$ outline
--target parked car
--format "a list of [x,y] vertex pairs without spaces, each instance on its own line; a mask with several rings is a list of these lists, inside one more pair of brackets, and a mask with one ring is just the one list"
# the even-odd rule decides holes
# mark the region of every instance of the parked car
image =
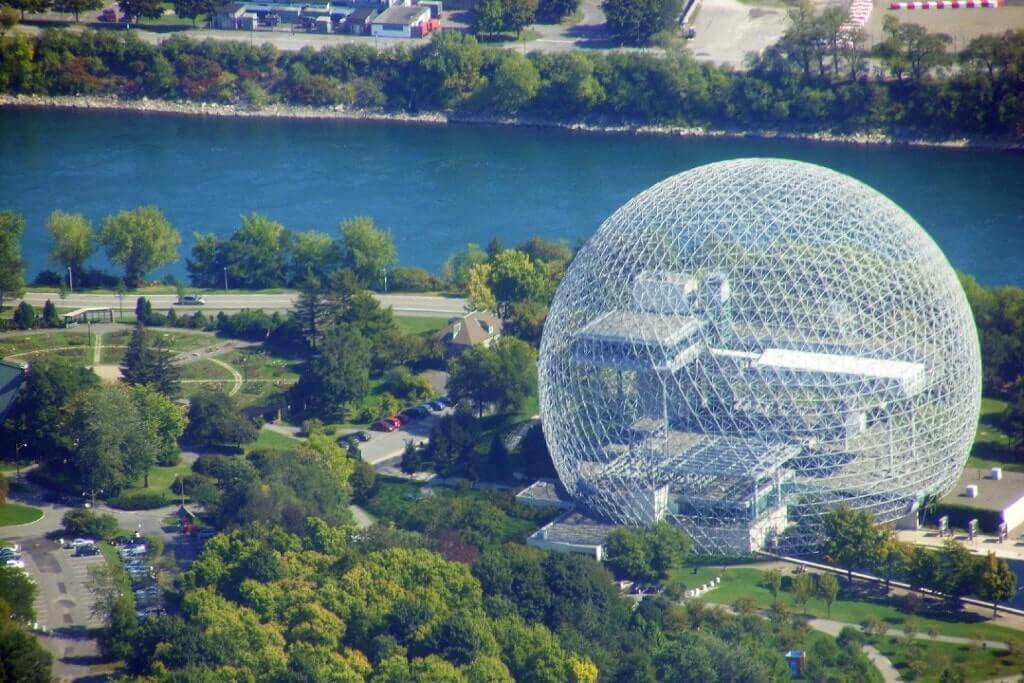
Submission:
[[392,421],[388,418],[383,418],[371,424],[371,428],[378,431],[387,432],[392,432],[397,430],[400,425]]
[[72,549],[76,549],[80,547],[89,545],[93,546],[95,545],[95,541],[91,539],[81,538],[76,538],[71,541],[70,546]]
[[81,545],[76,548],[74,555],[77,557],[88,556],[94,556],[99,554],[100,550],[94,545]]
[[403,411],[397,415],[396,418],[402,426],[412,421],[416,417],[409,411]]
[[364,431],[359,431],[349,435],[358,441],[364,443],[370,441],[371,435]]
[[105,8],[98,16],[98,21],[108,23],[117,23],[117,15],[115,10],[111,8]]
[[20,559],[20,553],[13,548],[7,547],[0,547],[0,560],[16,559]]
[[449,395],[445,395],[436,400],[447,407],[453,407],[455,404],[455,400],[451,397]]
[[431,411],[438,412],[443,410],[447,406],[439,400],[435,400],[428,403],[428,407],[429,407]]
[[23,561],[19,559],[9,559],[4,562],[4,565],[8,567],[12,567],[20,569],[24,569],[25,566]]
[[149,548],[144,544],[139,544],[137,545],[127,546],[120,549],[119,553],[122,558],[139,557],[144,556]]

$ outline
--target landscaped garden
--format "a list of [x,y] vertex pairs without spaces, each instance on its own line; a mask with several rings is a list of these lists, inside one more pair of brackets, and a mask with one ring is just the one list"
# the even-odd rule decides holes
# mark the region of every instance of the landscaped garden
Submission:
[[0,336],[0,357],[20,357],[37,352],[70,347],[87,347],[89,343],[89,335],[87,330],[78,328],[71,330],[55,330],[26,334],[7,334]]
[[[778,600],[791,612],[821,619],[829,619],[846,624],[861,625],[871,622],[881,624],[887,628],[904,630],[909,622],[917,633],[966,638],[972,643],[937,642],[918,638],[911,647],[925,649],[920,654],[909,651],[905,639],[882,635],[872,635],[868,640],[889,657],[905,677],[912,678],[911,662],[928,657],[937,664],[928,673],[912,680],[936,680],[946,664],[962,665],[969,674],[968,680],[983,680],[991,677],[1016,673],[1024,669],[1024,632],[991,623],[972,613],[950,611],[947,603],[933,602],[930,610],[922,609],[913,614],[902,610],[902,599],[885,596],[881,587],[856,580],[851,590],[841,578],[842,590],[830,609],[823,599],[812,595],[803,606],[794,599],[791,571],[785,569]],[[752,566],[726,567],[716,565],[681,569],[672,573],[668,584],[696,588],[720,577],[721,583],[701,597],[705,602],[732,606],[739,600],[749,600],[755,609],[769,610],[775,600],[767,584],[765,571]],[[981,648],[982,639],[1010,643],[1011,651]]]

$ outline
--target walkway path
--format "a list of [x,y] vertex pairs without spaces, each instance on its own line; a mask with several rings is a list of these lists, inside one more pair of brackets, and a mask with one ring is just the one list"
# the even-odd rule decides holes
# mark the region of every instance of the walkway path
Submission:
[[103,333],[99,331],[94,335],[95,341],[93,349],[93,365],[101,365],[101,354]]
[[243,379],[241,374],[235,370],[233,366],[212,356],[206,356],[207,360],[221,366],[230,372],[233,378],[234,384],[227,394],[230,396],[234,396],[242,389]]
[[[962,645],[977,644],[991,650],[1008,650],[1009,646],[1005,642],[989,640],[976,640],[964,637],[939,634],[933,637],[925,633],[915,633],[914,638],[924,640],[931,640]],[[811,627],[834,636],[838,635],[842,628],[850,626],[859,630],[864,630],[859,625],[827,619],[813,618],[807,622]],[[896,638],[903,638],[907,635],[902,629],[888,628],[884,635]]]
[[361,507],[352,503],[349,508],[353,515],[357,527],[361,529],[369,528],[376,521],[374,517]]
[[288,424],[272,422],[268,422],[263,425],[263,428],[295,439],[302,439],[301,432],[301,427]]
[[889,659],[883,655],[872,645],[863,645],[862,650],[866,656],[881,674],[885,683],[897,683],[902,681],[900,674]]

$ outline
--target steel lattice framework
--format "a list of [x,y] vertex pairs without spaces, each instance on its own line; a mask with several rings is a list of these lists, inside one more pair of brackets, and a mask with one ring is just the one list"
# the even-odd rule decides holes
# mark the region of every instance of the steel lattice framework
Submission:
[[559,287],[546,322],[540,356],[540,402],[546,437],[562,483],[584,509],[615,523],[638,525],[664,518],[686,529],[702,553],[746,553],[768,546],[807,551],[817,542],[821,515],[840,503],[871,511],[877,521],[892,521],[910,513],[928,496],[950,490],[964,466],[974,436],[980,400],[980,358],[976,330],[963,290],[943,254],[919,225],[892,201],[858,181],[821,167],[786,160],[750,159],[715,163],[669,178],[635,197],[608,218],[577,255]]

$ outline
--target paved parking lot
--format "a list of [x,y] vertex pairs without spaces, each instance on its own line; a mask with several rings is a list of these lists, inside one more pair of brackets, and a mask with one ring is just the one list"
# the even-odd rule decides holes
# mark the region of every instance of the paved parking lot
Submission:
[[37,618],[39,642],[54,655],[54,676],[56,681],[72,681],[93,675],[92,667],[100,660],[96,641],[88,634],[88,629],[101,626],[101,620],[92,614],[93,597],[87,588],[89,567],[103,564],[106,560],[102,555],[75,557],[71,549],[62,549],[56,541],[44,538],[32,538],[21,541],[25,569],[38,586],[35,608]]
[[74,557],[74,550],[60,548],[56,541],[39,539],[23,546],[23,558],[26,570],[37,583],[39,590],[35,607],[40,628],[50,631],[78,627],[100,627],[101,621],[92,615],[93,597],[86,587],[89,567],[104,564],[105,560],[102,554],[84,557]]
[[751,52],[758,53],[779,40],[786,28],[788,20],[784,7],[757,7],[734,0],[701,0],[693,24],[697,36],[689,42],[690,49],[698,60],[727,64],[736,67],[742,67],[747,54]]
[[451,408],[446,408],[443,412],[435,413],[428,417],[413,421],[390,433],[367,430],[371,437],[370,441],[358,444],[363,461],[376,465],[400,457],[405,448],[406,441],[411,441],[417,445],[426,442],[429,438],[430,432],[442,415],[447,415],[453,412]]

